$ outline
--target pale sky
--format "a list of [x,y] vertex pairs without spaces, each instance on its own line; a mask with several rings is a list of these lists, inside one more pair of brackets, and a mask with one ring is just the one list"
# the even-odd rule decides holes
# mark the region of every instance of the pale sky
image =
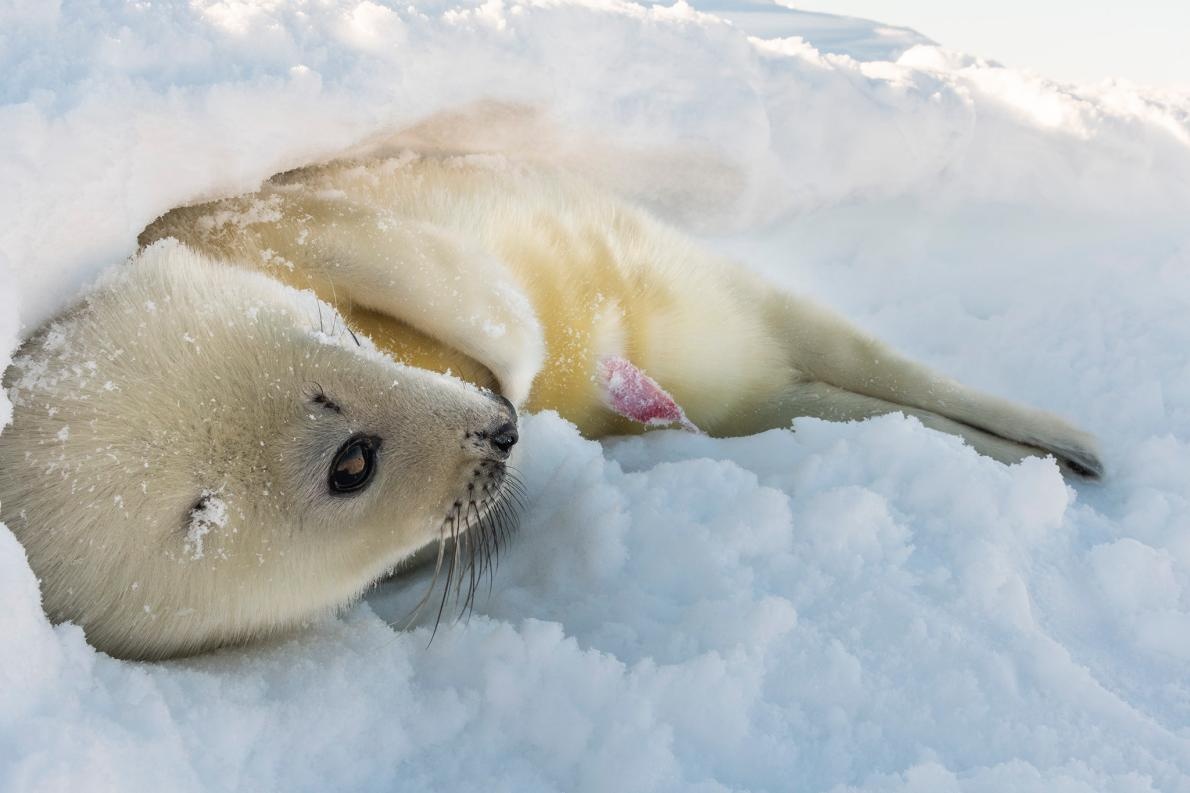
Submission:
[[1137,82],[1190,89],[1190,0],[1134,0],[1111,2],[1100,0],[986,0],[979,3],[960,0],[779,0],[782,5],[805,10],[864,17],[915,29],[945,46],[992,59],[1009,66],[1028,68],[1050,77],[1078,82],[1097,81],[1109,77],[1124,77]]

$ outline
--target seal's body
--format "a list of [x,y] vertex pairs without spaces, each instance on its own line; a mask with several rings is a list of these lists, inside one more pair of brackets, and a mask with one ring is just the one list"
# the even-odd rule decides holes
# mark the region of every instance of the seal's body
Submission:
[[[688,422],[715,436],[742,435],[788,424],[799,415],[846,421],[898,410],[916,416],[930,427],[961,435],[979,451],[1006,462],[1035,454],[1052,454],[1068,469],[1093,477],[1102,472],[1093,439],[1055,416],[974,391],[916,364],[813,302],[777,290],[742,268],[708,253],[646,213],[555,167],[498,155],[419,154],[399,149],[285,173],[269,181],[257,193],[174,210],[146,229],[142,243],[171,236],[206,254],[258,270],[333,301],[351,323],[399,360],[489,385],[530,410],[555,409],[591,437],[639,431],[649,424]],[[640,413],[639,389],[625,393],[616,368],[626,365],[646,383],[645,403],[670,394],[682,412]]]
[[974,391],[915,364],[816,304],[778,290],[584,179],[533,158],[390,145],[360,156],[280,174],[255,193],[172,210],[142,233],[143,252],[69,312],[34,333],[4,376],[14,408],[13,425],[0,434],[0,517],[25,545],[51,618],[81,623],[95,647],[125,657],[162,658],[271,634],[339,606],[434,539],[470,547],[470,573],[496,540],[509,485],[504,464],[515,441],[515,407],[556,410],[592,438],[668,424],[728,436],[787,426],[800,415],[847,421],[902,410],[1002,461],[1052,453],[1067,470],[1094,477],[1102,471],[1092,438],[1052,415]]

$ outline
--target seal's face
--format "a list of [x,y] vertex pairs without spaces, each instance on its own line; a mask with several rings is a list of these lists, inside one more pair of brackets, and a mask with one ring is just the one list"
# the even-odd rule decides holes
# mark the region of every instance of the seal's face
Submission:
[[[300,340],[292,346],[295,359],[290,366],[299,373],[300,392],[287,394],[285,406],[278,406],[276,437],[286,439],[276,454],[263,459],[272,481],[283,484],[290,496],[275,499],[247,498],[255,510],[278,510],[279,515],[258,522],[301,527],[293,542],[305,545],[304,557],[340,567],[336,578],[346,584],[356,577],[352,592],[390,571],[396,564],[427,543],[459,536],[468,529],[488,529],[487,515],[501,508],[508,482],[506,464],[518,439],[515,410],[506,400],[453,378],[367,356],[366,366],[361,366],[359,350]],[[262,484],[255,475],[240,487],[250,493]],[[471,537],[478,544],[495,538]]]
[[420,547],[489,523],[502,509],[507,486],[505,465],[517,439],[515,410],[505,401],[454,378],[399,365],[353,340],[325,305],[258,275],[207,262],[175,244],[158,244],[97,288],[81,306],[28,341],[5,378],[14,407],[14,423],[0,435],[0,517],[20,538],[42,583],[44,607],[53,619],[81,623],[94,646],[119,656],[157,659],[250,639],[309,620],[348,602]]

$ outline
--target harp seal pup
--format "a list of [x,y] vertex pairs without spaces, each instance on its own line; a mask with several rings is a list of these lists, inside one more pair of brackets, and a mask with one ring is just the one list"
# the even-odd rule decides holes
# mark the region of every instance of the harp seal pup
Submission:
[[[252,193],[172,210],[141,233],[142,254],[110,276],[79,305],[32,334],[3,378],[14,406],[13,424],[0,434],[0,517],[24,543],[51,619],[75,621],[97,648],[124,658],[160,659],[266,636],[341,606],[419,549],[449,534],[475,551],[491,540],[489,515],[501,516],[511,480],[504,467],[516,441],[515,408],[556,410],[591,438],[674,425],[722,436],[786,427],[801,415],[851,421],[898,410],[963,438],[978,451],[1009,463],[1030,455],[1053,455],[1066,471],[1095,479],[1104,471],[1092,437],[1051,414],[973,390],[912,361],[807,298],[784,292],[712,253],[591,179],[536,154],[518,111],[492,105],[474,113],[442,117],[348,157],[280,174]],[[508,133],[495,148],[476,145],[468,129]],[[338,310],[355,333],[317,331],[340,327]],[[354,333],[373,341],[361,349]]]
[[247,641],[298,626],[348,603],[420,547],[466,528],[489,529],[480,516],[502,507],[508,457],[517,439],[514,410],[506,401],[453,377],[405,366],[355,343],[328,306],[260,274],[220,264],[170,241],[154,245],[107,277],[78,304],[34,333],[20,349],[3,379],[14,408],[13,423],[0,434],[0,516],[23,544],[32,568],[41,580],[43,606],[52,620],[79,623],[91,645],[116,657],[158,660]]

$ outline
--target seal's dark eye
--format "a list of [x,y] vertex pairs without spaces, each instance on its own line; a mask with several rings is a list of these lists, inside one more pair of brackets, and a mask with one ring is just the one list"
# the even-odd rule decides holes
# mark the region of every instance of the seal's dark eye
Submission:
[[379,446],[379,439],[374,437],[358,435],[351,438],[337,451],[330,467],[328,479],[330,489],[333,494],[348,494],[357,492],[363,489],[370,483],[376,467],[376,451]]

